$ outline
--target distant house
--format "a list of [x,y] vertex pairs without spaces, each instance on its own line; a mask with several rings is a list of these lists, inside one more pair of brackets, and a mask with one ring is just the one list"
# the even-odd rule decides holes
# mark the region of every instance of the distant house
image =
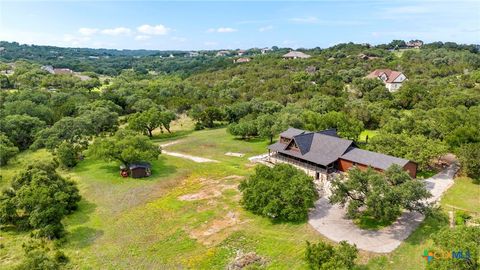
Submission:
[[272,49],[267,47],[261,49],[261,54],[265,54],[271,51],[272,51]]
[[238,50],[237,53],[238,56],[241,56],[245,54],[247,52],[244,50]]
[[235,63],[246,63],[251,61],[251,59],[249,58],[245,58],[245,57],[243,58],[239,58],[232,61]]
[[53,71],[53,73],[57,75],[64,74],[73,74],[73,71],[71,69],[65,68],[54,68]]
[[370,79],[377,78],[381,80],[385,83],[386,88],[391,92],[394,92],[398,90],[401,86],[404,81],[407,80],[406,76],[401,72],[388,69],[377,69],[372,72],[365,77]]
[[279,141],[269,146],[268,161],[272,163],[288,163],[304,171],[315,179],[324,181],[329,179],[329,176],[338,172],[346,172],[351,168],[355,166],[361,169],[365,169],[371,167],[377,171],[382,172],[386,170],[391,166],[395,164],[407,171],[412,178],[416,178],[417,164],[408,160],[379,153],[369,151],[358,148],[353,141],[340,138],[337,134],[335,129],[324,130],[317,132],[313,132],[292,128],[290,128],[280,134]]
[[409,48],[418,48],[422,47],[424,43],[422,42],[424,41],[418,40],[411,40],[413,41],[406,42],[406,47]]
[[303,59],[310,58],[311,56],[302,52],[298,51],[292,51],[284,55],[283,56],[284,59],[299,59],[297,58]]
[[226,51],[225,50],[221,51],[218,51],[216,54],[217,57],[222,57],[230,55],[230,51]]
[[54,74],[54,70],[53,66],[49,65],[45,65],[41,67],[41,70],[43,70],[49,73]]
[[199,55],[199,53],[195,51],[192,51],[188,53],[188,56],[191,57],[198,57]]

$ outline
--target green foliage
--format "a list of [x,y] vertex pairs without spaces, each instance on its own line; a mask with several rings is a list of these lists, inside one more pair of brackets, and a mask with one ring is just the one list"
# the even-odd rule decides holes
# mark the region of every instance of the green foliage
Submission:
[[347,177],[338,177],[332,181],[332,194],[329,198],[331,203],[347,207],[347,213],[350,218],[372,217],[380,222],[390,222],[399,216],[402,210],[426,212],[427,208],[423,201],[431,195],[420,180],[412,179],[399,165],[392,165],[384,174],[376,172],[370,168],[364,171],[356,167],[350,170]]
[[341,269],[343,270],[354,269],[355,265],[355,260],[358,254],[358,251],[355,245],[352,246],[345,241],[340,241],[338,246],[333,246],[325,242],[318,242],[317,244],[313,244],[307,241],[307,245],[305,254],[305,258],[308,264],[309,269],[316,270],[320,270]]
[[256,120],[248,120],[244,118],[238,123],[233,123],[228,126],[227,131],[228,132],[233,135],[242,137],[242,139],[253,137],[258,135],[257,122]]
[[461,147],[458,151],[458,157],[461,163],[461,166],[463,173],[472,178],[476,179],[480,179],[480,143],[475,143],[471,144],[466,144]]
[[[426,265],[426,269],[431,270],[435,269],[444,270],[450,269],[469,270],[478,269],[480,266],[480,227],[475,227],[457,226],[454,228],[445,228],[433,235],[433,246],[428,250],[433,252],[437,255],[431,262]],[[462,251],[463,258],[452,258],[452,252],[458,252]],[[467,260],[466,255],[467,251],[469,253],[469,257]]]
[[4,190],[0,198],[0,225],[11,225],[21,229],[35,230],[35,234],[40,237],[55,238],[60,238],[63,234],[63,226],[61,220],[67,215],[77,208],[77,204],[81,197],[75,183],[65,179],[56,173],[57,164],[51,163],[39,163],[28,166],[25,170],[18,173],[13,179],[9,189]]
[[65,265],[68,261],[68,257],[64,253],[59,250],[55,248],[51,248],[47,242],[43,240],[30,240],[22,245],[24,252],[24,257],[22,261],[15,269],[18,270],[56,270],[63,269]]
[[132,163],[143,161],[151,161],[156,160],[161,152],[160,147],[151,142],[148,137],[137,134],[127,130],[119,130],[113,137],[97,138],[89,148],[87,153],[97,158],[109,161],[115,160],[120,162],[127,167]]
[[157,108],[153,108],[141,113],[136,113],[129,117],[128,124],[128,128],[137,131],[142,132],[150,137],[154,136],[151,132],[162,125],[161,118],[161,113]]
[[2,133],[0,133],[0,166],[5,165],[7,164],[9,160],[15,156],[19,151],[18,147],[15,146],[9,139],[9,138]]
[[89,138],[93,135],[92,129],[93,130],[92,124],[87,118],[81,117],[64,117],[57,122],[51,127],[44,129],[37,133],[35,143],[31,146],[37,149],[42,147],[46,147],[47,149],[54,150],[58,145],[64,141],[68,142],[68,143],[81,145],[83,147],[87,147]]
[[308,130],[322,130],[334,128],[337,129],[339,135],[346,138],[350,139],[357,140],[360,134],[363,130],[364,126],[362,122],[356,119],[349,117],[343,112],[331,112],[324,114],[320,114],[309,111],[305,111],[302,115],[302,118],[305,124],[305,128]]
[[242,192],[243,198],[242,203],[246,209],[255,213],[275,220],[294,221],[304,221],[307,217],[309,209],[314,206],[314,203],[318,196],[317,192],[312,179],[303,172],[290,165],[284,164],[279,164],[272,168],[262,165],[256,167],[254,174],[240,184],[239,188]]
[[36,133],[45,127],[45,123],[37,118],[27,115],[7,115],[4,119],[0,121],[0,129],[19,149],[24,150],[26,149],[33,143]]
[[369,140],[368,148],[369,150],[378,152],[398,157],[402,157],[406,159],[411,160],[417,163],[419,168],[423,170],[428,169],[432,160],[441,156],[447,152],[447,148],[442,141],[429,139],[421,135],[410,136],[407,134],[395,134],[381,133]]
[[59,163],[63,166],[67,168],[71,168],[75,166],[78,162],[79,155],[80,151],[80,147],[64,141],[57,147],[55,153],[58,159]]

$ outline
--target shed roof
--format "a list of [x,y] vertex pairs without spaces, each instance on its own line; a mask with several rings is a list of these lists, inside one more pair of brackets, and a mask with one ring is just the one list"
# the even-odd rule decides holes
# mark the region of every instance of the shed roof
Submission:
[[396,164],[402,167],[406,165],[410,161],[408,160],[379,153],[352,147],[344,154],[339,158],[343,159],[362,164],[376,168],[384,170],[388,169],[391,165]]
[[129,165],[129,169],[144,168],[151,168],[151,164],[147,162],[136,162],[138,163],[133,163]]

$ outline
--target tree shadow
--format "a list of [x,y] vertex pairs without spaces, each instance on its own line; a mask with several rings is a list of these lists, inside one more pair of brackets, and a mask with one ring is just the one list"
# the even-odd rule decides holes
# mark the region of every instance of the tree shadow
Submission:
[[84,226],[81,226],[74,229],[70,232],[67,235],[67,241],[68,245],[76,249],[80,249],[89,246],[94,243],[97,238],[101,237],[104,233],[102,230],[99,230]]
[[66,226],[73,226],[82,224],[86,222],[90,219],[90,215],[94,212],[97,207],[96,204],[89,202],[84,199],[82,199],[78,204],[78,209],[74,211],[71,215],[69,215],[65,221]]

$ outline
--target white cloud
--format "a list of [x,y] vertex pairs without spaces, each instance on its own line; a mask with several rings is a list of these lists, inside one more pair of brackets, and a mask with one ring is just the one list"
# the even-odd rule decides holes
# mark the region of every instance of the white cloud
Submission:
[[269,25],[267,26],[261,27],[257,30],[260,32],[264,32],[269,31],[273,29],[273,26]]
[[233,28],[227,27],[221,27],[217,28],[211,28],[206,31],[209,33],[214,33],[212,32],[223,33],[230,33],[238,31],[238,30]]
[[98,32],[100,30],[96,28],[81,28],[77,31],[82,35],[86,36],[90,36]]
[[101,30],[101,33],[104,34],[114,36],[123,35],[127,35],[131,33],[131,29],[124,27],[116,27],[118,28],[106,29]]
[[142,41],[147,40],[151,38],[151,36],[145,35],[136,35],[134,39],[138,41]]
[[80,37],[68,34],[65,34],[63,37],[62,41],[66,44],[70,46],[77,46],[86,45],[88,41],[92,40],[91,39],[90,37],[86,36],[82,36]]
[[138,32],[143,33],[141,34],[156,35],[167,35],[171,30],[171,29],[161,24],[152,26],[152,25],[145,24],[143,25],[142,25],[137,28]]

